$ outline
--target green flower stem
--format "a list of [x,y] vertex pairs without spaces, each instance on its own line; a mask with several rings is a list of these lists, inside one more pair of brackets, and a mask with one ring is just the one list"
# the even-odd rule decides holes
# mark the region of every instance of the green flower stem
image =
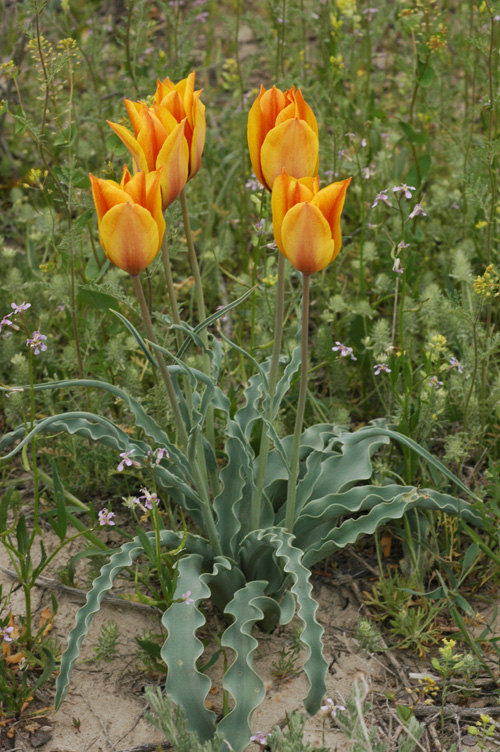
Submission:
[[[184,187],[180,194],[180,199],[184,225],[188,251],[188,255],[195,283],[195,292],[197,304],[199,323],[203,322],[206,318],[206,314],[203,289],[201,276],[197,257],[192,236],[188,210],[186,192]],[[206,418],[207,434],[207,438],[215,453],[215,441],[214,418],[213,407],[209,407]],[[203,370],[207,376],[210,376],[210,359],[206,351],[203,355]],[[200,334],[204,345],[208,350],[208,335],[205,328]],[[214,495],[218,492],[218,486],[214,485],[213,489]],[[216,482],[213,477],[212,483]]]
[[[181,321],[173,280],[168,243],[167,233],[165,232],[162,244],[162,258],[166,279],[167,289],[173,321],[176,325],[180,325]],[[189,413],[191,416],[193,404],[192,397],[192,388],[188,377],[183,377],[183,382]],[[182,334],[180,330],[176,328],[175,333],[177,348],[180,349],[183,343]]]
[[[272,420],[272,404],[275,393],[282,339],[284,316],[285,278],[285,256],[279,252],[278,265],[278,276],[276,292],[276,305],[273,347],[269,375],[269,408],[266,416],[267,420]],[[265,424],[262,428],[255,492],[252,499],[251,512],[251,529],[258,529],[260,525],[260,515],[262,492],[270,445],[270,440]]]
[[[216,530],[212,509],[210,503],[206,473],[200,472],[199,461],[205,465],[201,437],[197,444],[198,452],[192,464],[193,471],[197,488],[203,500],[203,513],[206,530],[213,548],[217,555],[222,553]],[[162,354],[157,349],[155,353],[159,367],[173,411],[175,421],[181,444],[184,449],[188,449],[188,436],[182,418],[175,393],[172,381]],[[130,275],[140,307],[143,320],[150,340],[155,344],[159,344],[153,328],[139,275]]]
[[[161,375],[163,379],[173,412],[176,426],[181,444],[185,448],[187,447],[188,439],[187,433],[183,422],[173,384],[164,359],[162,354],[157,349],[155,353]],[[150,340],[155,344],[159,344],[154,331],[139,275],[130,275],[133,283],[134,291],[138,300],[143,320]]]
[[301,366],[299,395],[293,439],[285,519],[285,526],[288,532],[292,533],[294,524],[296,492],[299,464],[300,442],[302,430],[307,391],[308,359],[308,339],[309,313],[310,279],[308,275],[303,274],[302,326],[301,337]]
[[[176,325],[180,325],[181,321],[174,286],[169,253],[167,232],[165,232],[162,244],[162,257],[166,280],[168,296],[173,320]],[[176,329],[175,332],[177,346],[179,349],[182,345],[182,335],[180,330]]]
[[[31,444],[32,450],[33,477],[34,483],[34,523],[28,548],[29,551],[36,534],[41,535],[41,530],[39,524],[39,478],[36,453],[36,437],[33,437]],[[33,351],[31,347],[28,348],[28,356],[30,387],[30,431],[34,430],[35,418],[35,394],[34,385],[33,362]]]

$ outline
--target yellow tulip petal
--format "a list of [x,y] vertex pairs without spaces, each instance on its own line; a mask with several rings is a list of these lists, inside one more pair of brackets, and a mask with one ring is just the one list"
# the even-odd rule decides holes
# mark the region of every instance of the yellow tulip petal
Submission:
[[120,268],[132,275],[138,274],[149,265],[158,252],[162,241],[157,224],[148,210],[136,204],[128,202],[115,206],[108,211],[101,222],[99,228],[101,245],[110,261]]
[[146,209],[150,212],[156,222],[160,236],[163,237],[165,230],[165,222],[162,203],[161,178],[164,167],[146,175],[146,201],[144,205]]
[[304,178],[297,180],[289,176],[284,169],[274,182],[271,201],[272,205],[273,227],[275,239],[277,245],[280,251],[284,253],[281,233],[281,227],[285,216],[291,207],[298,203],[305,202],[309,202],[317,191],[317,185],[319,185],[319,178]]
[[178,123],[177,119],[174,116],[167,108],[155,103],[153,108],[155,114],[158,119],[162,124],[165,130],[167,135],[168,135],[177,127]]
[[193,99],[196,74],[193,71],[187,78],[177,84],[177,89],[183,101],[184,111],[192,127],[194,126],[192,115],[193,109]]
[[144,172],[139,172],[127,180],[125,171],[121,182],[125,182],[125,190],[127,194],[131,198],[133,202],[145,207],[146,205],[146,176]]
[[295,94],[296,112],[296,117],[306,121],[316,134],[318,136],[318,126],[316,118],[312,109],[304,100],[300,87]]
[[132,133],[125,127],[107,120],[108,125],[112,128],[128,149],[134,161],[134,171],[148,171],[148,165],[144,151]]
[[299,203],[290,209],[284,217],[281,230],[284,254],[296,269],[307,275],[319,271],[327,266],[334,257],[334,244],[329,225],[319,209],[310,203]]
[[247,129],[247,140],[251,162],[254,173],[261,184],[264,186],[265,182],[261,167],[260,153],[261,147],[267,132],[260,105],[260,101],[265,91],[262,85],[260,93],[249,111]]
[[201,102],[197,102],[194,120],[194,127],[191,144],[189,174],[188,179],[191,179],[198,171],[201,165],[201,159],[205,143],[206,132],[205,107]]
[[259,97],[261,114],[266,132],[275,127],[277,118],[286,105],[286,101],[285,96],[281,90],[273,86],[270,90],[262,92],[262,88]]
[[124,103],[136,137],[140,131],[143,123],[142,112],[145,107],[143,103],[132,101],[125,98]]
[[99,224],[106,213],[115,205],[127,202],[129,198],[126,192],[114,181],[101,179],[97,178],[91,174],[89,174],[94,202],[98,216]]
[[342,245],[342,241],[340,225],[340,220],[345,200],[347,190],[352,178],[348,179],[334,183],[320,190],[314,198],[311,203],[318,207],[330,226],[331,232],[335,245],[335,257],[339,253]]
[[266,187],[272,189],[274,181],[284,168],[291,177],[300,178],[313,175],[317,165],[319,144],[317,136],[305,121],[296,118],[286,121],[270,131],[265,138],[261,148],[260,159]]
[[139,134],[137,140],[145,155],[147,163],[147,171],[152,171],[156,169],[157,165],[157,157],[167,137],[167,134],[163,126],[151,108],[148,108],[143,111],[143,125]]
[[176,128],[165,141],[157,157],[156,166],[159,167],[165,166],[161,177],[162,205],[164,210],[171,204],[180,193],[184,187],[187,180],[189,164],[189,150],[187,141],[184,135],[186,120],[184,119]]
[[291,102],[277,115],[275,123],[276,126],[287,120],[289,120],[298,116],[296,112],[296,108],[295,103]]

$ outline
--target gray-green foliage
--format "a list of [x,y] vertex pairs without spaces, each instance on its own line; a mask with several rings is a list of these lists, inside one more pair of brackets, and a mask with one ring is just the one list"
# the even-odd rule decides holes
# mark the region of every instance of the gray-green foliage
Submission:
[[[303,703],[310,714],[318,712],[325,693],[326,662],[322,652],[322,628],[316,620],[317,604],[313,597],[308,568],[389,521],[400,518],[411,509],[432,509],[463,517],[472,524],[481,525],[481,518],[468,503],[445,493],[394,484],[371,486],[373,454],[393,439],[411,449],[470,496],[470,491],[436,459],[409,438],[390,430],[382,419],[352,433],[343,427],[324,423],[309,427],[302,433],[293,535],[284,528],[292,437],[279,437],[271,420],[263,420],[263,415],[276,417],[301,360],[297,349],[286,364],[271,404],[267,378],[269,363],[261,365],[252,360],[255,370],[244,391],[244,402],[233,415],[229,401],[217,384],[223,357],[222,345],[215,338],[212,343],[212,378],[178,360],[169,369],[190,439],[186,451],[181,451],[139,401],[107,382],[77,380],[37,385],[39,390],[92,386],[121,400],[133,414],[142,438],[137,440],[102,415],[78,411],[62,413],[39,421],[27,437],[23,425],[1,439],[0,450],[19,438],[20,442],[8,457],[21,450],[40,431],[61,431],[99,441],[117,453],[134,451],[134,461],[147,465],[148,455],[156,445],[167,449],[170,456],[154,466],[156,486],[170,496],[209,538],[160,530],[159,544],[173,550],[183,544],[185,556],[178,562],[176,590],[162,620],[168,634],[160,653],[168,669],[166,691],[174,702],[185,709],[188,730],[195,732],[202,744],[222,735],[236,752],[242,752],[250,738],[252,713],[265,696],[263,682],[253,668],[253,656],[259,642],[252,632],[255,625],[270,631],[276,624],[288,624],[296,611],[302,623],[301,639],[307,653],[303,669],[309,680],[309,691]],[[57,683],[56,708],[62,703],[69,685],[71,673],[92,618],[118,574],[144,551],[144,540],[154,541],[153,532],[122,545],[103,568],[78,615],[64,654]],[[230,712],[219,722],[204,704],[212,682],[197,666],[204,647],[196,633],[206,623],[201,603],[210,598],[225,616],[229,625],[221,636],[221,646],[230,648],[233,659],[223,678],[223,689],[233,698]],[[213,407],[224,424],[226,464],[220,470],[214,497],[209,507],[197,483],[193,464],[197,435],[201,436],[208,409]],[[258,529],[252,529],[250,509],[256,486],[257,457],[252,445],[252,433],[260,424],[268,431],[272,446],[264,479]],[[186,374],[194,390],[191,410],[180,387],[180,376]],[[205,459],[209,473],[217,470],[216,457],[205,442]],[[183,325],[187,348],[190,340],[200,345],[199,331]],[[145,355],[150,356],[140,334],[123,318]],[[206,526],[212,517],[212,531]],[[192,602],[185,601],[188,590]]]
[[305,717],[298,713],[292,713],[287,719],[288,723],[284,731],[277,727],[268,735],[266,740],[272,752],[328,752],[327,747],[317,747],[303,741],[303,731],[305,723]]

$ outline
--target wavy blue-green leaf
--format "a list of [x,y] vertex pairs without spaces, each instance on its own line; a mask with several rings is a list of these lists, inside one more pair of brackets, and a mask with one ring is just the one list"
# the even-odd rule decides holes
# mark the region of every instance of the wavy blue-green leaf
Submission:
[[304,564],[310,567],[366,534],[372,535],[380,526],[392,520],[401,518],[405,513],[414,508],[420,508],[441,511],[448,514],[462,517],[481,527],[482,522],[479,514],[465,501],[428,489],[422,490],[412,487],[408,493],[404,491],[388,501],[382,502],[376,505],[366,514],[356,518],[351,517],[329,531],[324,538],[310,545],[304,553]]
[[267,582],[248,582],[242,589],[235,592],[234,597],[226,607],[225,612],[234,618],[233,622],[224,632],[221,639],[222,646],[230,648],[234,654],[234,660],[225,673],[223,681],[224,689],[231,693],[234,700],[234,706],[218,725],[218,731],[231,745],[235,752],[242,752],[249,743],[251,734],[251,718],[254,711],[265,697],[264,683],[253,668],[253,654],[258,646],[258,641],[251,634],[253,626],[265,616],[260,606],[262,597]]
[[155,369],[159,366],[152,356],[143,338],[138,331],[128,319],[122,314],[120,312],[110,308],[110,312],[117,316],[127,328],[133,336],[137,342],[141,350],[149,362]]
[[[301,639],[307,649],[307,657],[303,668],[309,680],[309,692],[303,703],[310,714],[318,712],[326,691],[325,680],[327,665],[322,652],[322,639],[323,629],[316,619],[317,603],[312,595],[312,586],[310,582],[310,571],[305,567],[302,558],[304,553],[292,543],[295,538],[284,529],[275,527],[267,530],[252,531],[242,543],[241,550],[242,567],[248,579],[252,579],[255,572],[259,572],[259,561],[266,549],[273,549],[277,568],[281,573],[281,584],[276,594],[270,586],[266,586],[266,594],[275,595],[279,598],[285,593],[284,588],[288,586],[296,600],[298,608],[298,615],[303,624]],[[290,605],[289,597],[285,597],[283,604],[285,611],[283,618],[287,622],[290,618]],[[266,577],[261,578],[268,581],[274,577],[268,564]]]
[[[101,570],[99,577],[94,581],[91,589],[87,595],[86,603],[77,613],[74,626],[68,637],[68,645],[62,656],[60,672],[56,682],[55,711],[59,708],[67,693],[74,665],[79,656],[82,643],[87,633],[93,617],[99,610],[104,596],[111,588],[115,579],[123,568],[130,566],[133,562],[144,550],[137,536],[131,541],[123,545],[111,556],[109,561]],[[160,544],[175,550],[183,539],[183,534],[170,531],[160,531]],[[188,536],[185,544],[202,550],[207,544],[201,539],[197,539],[193,536]],[[153,531],[145,534],[154,543],[155,535]],[[200,562],[210,556],[206,549],[203,556],[199,555]]]
[[[157,424],[155,420],[148,415],[140,403],[123,390],[110,383],[95,380],[85,379],[72,379],[33,385],[35,390],[60,389],[70,387],[89,387],[107,391],[122,400],[132,412],[135,418],[135,424],[145,432],[155,443],[168,449],[170,456],[176,460],[184,464],[186,461],[182,454],[171,441],[167,433]],[[21,387],[16,387],[16,390],[21,389],[29,391],[30,387],[28,384]],[[0,386],[0,391],[9,391],[8,389]]]
[[[198,608],[200,601],[210,597],[210,589],[206,581],[208,575],[202,575],[203,561],[201,556],[193,554],[178,561],[178,576],[176,585],[175,598],[185,598],[188,592],[194,603],[172,603],[162,617],[162,623],[169,633],[161,649],[161,655],[168,668],[166,691],[173,701],[184,709],[189,730],[196,732],[202,742],[211,739],[215,732],[215,713],[207,709],[205,700],[211,686],[210,678],[198,670],[196,664],[204,649],[203,644],[196,635],[197,630],[205,623],[205,618]],[[230,563],[219,557],[214,564],[214,573],[231,567]]]

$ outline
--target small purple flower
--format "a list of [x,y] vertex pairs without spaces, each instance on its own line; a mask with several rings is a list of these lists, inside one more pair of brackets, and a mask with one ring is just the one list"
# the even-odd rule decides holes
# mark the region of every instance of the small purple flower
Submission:
[[415,191],[417,189],[416,188],[403,183],[401,186],[394,187],[393,190],[394,193],[403,192],[403,194],[407,199],[411,199],[412,195],[411,191]]
[[11,304],[11,308],[13,309],[13,313],[16,314],[26,310],[31,307],[31,304],[24,301],[23,302],[23,303],[19,305],[13,302]]
[[102,526],[107,526],[105,525],[114,526],[116,523],[112,521],[112,517],[117,516],[111,511],[106,508],[101,509],[98,514],[99,520],[99,524]]
[[409,247],[411,245],[408,243],[405,244],[404,241],[402,241],[398,244],[398,248],[403,249],[405,249]]
[[264,750],[267,744],[267,738],[268,734],[260,731],[250,737],[250,741],[255,743],[259,745],[260,749],[260,750]]
[[459,374],[463,374],[463,364],[461,364],[458,360],[458,359],[453,356],[450,359],[450,365],[453,369],[454,368],[456,367]]
[[47,336],[42,334],[37,330],[32,333],[32,338],[27,338],[26,345],[31,347],[36,355],[40,354],[41,351],[46,351],[47,347],[44,342],[47,338]]
[[363,148],[367,146],[367,142],[366,138],[362,138],[361,143],[361,147],[363,147]]
[[136,450],[134,448],[126,452],[120,453],[121,461],[117,467],[118,472],[122,472],[125,466],[130,467],[132,466],[137,467],[141,467],[140,463],[134,460],[130,459],[130,457]]
[[391,370],[386,363],[379,363],[374,366],[374,375],[378,375],[382,372],[390,373],[392,371]]
[[420,215],[423,216],[427,216],[426,212],[423,210],[420,203],[417,203],[412,211],[409,216],[410,220]]
[[265,221],[264,219],[260,219],[254,226],[257,235],[260,236],[265,235]]
[[434,375],[430,380],[428,385],[432,387],[436,390],[440,389],[441,386],[443,386],[443,382],[438,380],[438,379],[437,375]]
[[11,626],[7,626],[9,627],[0,628],[0,638],[1,638],[6,642],[12,642],[12,637],[10,637],[10,634],[14,631],[14,627]]
[[260,188],[260,184],[254,173],[252,173],[252,176],[247,180],[246,185],[245,187],[253,191],[255,191],[259,189]]
[[195,16],[195,21],[200,23],[204,23],[207,19],[209,14],[208,15],[208,11],[204,11]]
[[393,267],[392,271],[395,273],[401,274],[404,272],[404,268],[401,266],[401,262],[400,258],[396,258],[394,261]]
[[187,591],[181,595],[181,600],[185,602],[187,604],[185,605],[190,605],[194,603],[194,599],[190,597],[191,595],[191,591],[189,590]]
[[375,198],[373,205],[372,203],[372,208],[375,208],[378,204],[380,202],[384,202],[387,206],[392,207],[392,205],[389,200],[387,194],[388,189],[385,189],[380,192],[379,192]]
[[335,718],[338,711],[344,711],[347,709],[342,705],[335,705],[331,698],[327,698],[325,706],[324,704],[320,709],[322,714],[326,717],[331,716],[329,717]]
[[[155,492],[151,493],[145,487],[141,487],[142,495],[141,495],[134,499],[134,503],[135,503],[142,507],[143,509],[150,510],[153,508],[153,503],[158,506],[160,500]],[[144,501],[144,504],[140,503]]]
[[162,447],[163,448],[157,448],[153,453],[156,458],[157,464],[163,459],[165,458],[169,459],[170,455],[167,449]]
[[14,315],[11,313],[6,315],[5,315],[1,321],[0,322],[0,333],[1,331],[3,326],[13,326],[13,322],[10,320],[10,316]]
[[367,19],[370,23],[375,15],[379,12],[379,8],[372,8],[370,7],[363,10],[363,15],[367,15]]
[[358,360],[353,354],[353,348],[346,346],[340,342],[336,340],[336,346],[332,347],[332,351],[339,351],[340,357],[349,357],[353,360]]

